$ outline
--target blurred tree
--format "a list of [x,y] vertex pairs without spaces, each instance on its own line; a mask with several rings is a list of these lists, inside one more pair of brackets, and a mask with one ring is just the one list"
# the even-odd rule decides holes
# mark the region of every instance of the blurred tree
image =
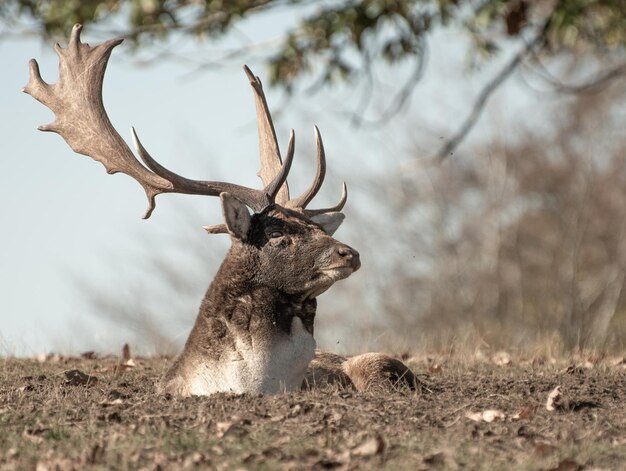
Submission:
[[[414,344],[416,338],[428,346],[447,349],[458,340],[477,338],[491,347],[526,350],[549,345],[553,353],[562,347],[565,351],[593,348],[599,351],[623,351],[626,341],[626,140],[622,131],[626,98],[626,85],[618,81],[597,93],[562,97],[539,111],[553,124],[540,132],[529,130],[522,122],[502,139],[488,139],[470,149],[473,159],[450,159],[443,163],[415,160],[412,171],[400,170],[386,184],[376,177],[378,187],[396,189],[390,194],[380,193],[384,207],[368,206],[360,224],[365,224],[371,213],[388,217],[379,223],[383,231],[392,226],[394,237],[385,239],[385,257],[369,261],[371,271],[381,274],[377,286],[363,287],[379,297],[368,309],[384,315],[370,316],[378,321],[380,331],[386,328]],[[362,230],[363,237],[373,237],[355,246],[373,246],[384,237],[374,229]],[[351,226],[359,226],[353,215]]]
[[[565,348],[605,347],[622,348],[626,338],[626,170],[623,116],[617,110],[626,100],[623,83],[615,79],[626,74],[626,0],[482,0],[383,1],[379,0],[306,2],[299,0],[236,0],[231,2],[196,0],[6,0],[0,4],[0,33],[29,31],[43,38],[65,36],[75,22],[110,28],[113,15],[125,25],[119,33],[138,47],[175,35],[214,39],[233,31],[239,21],[273,11],[297,10],[302,18],[283,34],[267,56],[272,83],[291,91],[302,76],[314,77],[318,85],[371,79],[376,64],[413,65],[413,73],[386,102],[390,105],[380,118],[385,119],[404,105],[424,69],[428,39],[438,27],[465,31],[472,42],[470,66],[478,67],[499,55],[505,55],[493,77],[484,84],[467,119],[436,155],[447,157],[474,125],[490,96],[521,64],[532,68],[557,92],[578,94],[548,114],[545,109],[536,112],[555,124],[544,134],[519,131],[517,138],[472,148],[473,159],[438,162],[415,159],[421,171],[408,174],[401,169],[387,188],[377,174],[368,191],[384,193],[384,206],[375,212],[389,218],[372,226],[370,206],[355,231],[373,240],[359,244],[375,247],[384,239],[386,257],[380,257],[379,285],[368,285],[343,303],[355,312],[373,311],[370,317],[414,340],[421,331],[445,347],[454,338],[471,331],[494,347],[532,345],[536,340],[557,332]],[[137,307],[121,319],[136,330],[146,329],[145,311]],[[154,272],[172,284],[185,285],[185,275],[160,266]],[[156,346],[162,346],[169,333],[152,326],[150,332]],[[123,308],[103,297],[99,307],[120,314]],[[555,58],[561,77],[543,65]],[[614,86],[587,96],[579,92],[594,91],[611,81]],[[365,305],[354,311],[355,299]]]
[[[125,25],[119,33],[138,46],[169,37],[174,33],[199,38],[217,38],[231,31],[239,21],[271,11],[284,10],[298,11],[301,19],[281,36],[279,45],[268,58],[270,82],[290,91],[299,77],[313,73],[318,85],[371,79],[372,66],[379,63],[393,64],[412,62],[415,70],[389,103],[389,109],[380,115],[383,122],[402,107],[422,74],[426,50],[426,38],[437,28],[456,27],[466,32],[473,42],[471,64],[476,66],[503,50],[518,45],[518,51],[485,86],[468,118],[457,133],[438,152],[439,157],[448,156],[472,127],[490,95],[526,58],[553,57],[568,52],[604,55],[618,52],[622,59],[626,42],[626,0],[511,0],[429,0],[379,0],[306,2],[301,0],[238,0],[234,1],[182,0],[6,0],[0,4],[0,24],[5,23],[4,33],[19,31],[21,26],[44,38],[65,36],[74,23],[102,24],[115,14]],[[576,91],[621,75],[626,69],[623,63],[587,84],[559,88]]]

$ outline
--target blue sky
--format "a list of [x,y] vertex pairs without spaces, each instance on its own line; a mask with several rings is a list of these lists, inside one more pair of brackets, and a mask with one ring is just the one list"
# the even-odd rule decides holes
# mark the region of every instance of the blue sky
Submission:
[[[72,152],[57,134],[37,132],[36,126],[52,121],[52,112],[20,91],[27,80],[29,58],[36,57],[45,81],[56,82],[58,61],[51,46],[31,38],[15,38],[0,42],[3,71],[0,77],[0,141],[2,162],[0,256],[0,354],[29,355],[48,351],[114,350],[124,342],[124,333],[98,321],[81,292],[82,282],[90,282],[112,297],[143,279],[142,268],[136,264],[138,253],[154,253],[166,263],[180,264],[184,257],[184,245],[172,243],[173,238],[204,238],[218,260],[228,245],[223,236],[204,236],[200,225],[220,222],[218,199],[161,194],[157,199],[157,209],[148,221],[141,220],[147,202],[139,185],[126,175],[108,176],[100,164]],[[191,178],[226,180],[257,187],[257,138],[252,94],[239,62],[228,62],[219,68],[190,76],[190,65],[173,60],[141,67],[123,44],[114,51],[105,76],[104,103],[117,131],[129,142],[131,125],[135,126],[145,147],[167,167]],[[359,177],[393,169],[415,156],[409,151],[413,137],[397,131],[403,126],[415,126],[420,148],[434,151],[440,140],[438,129],[456,129],[485,75],[470,75],[464,68],[464,43],[459,33],[443,33],[430,57],[426,77],[417,88],[409,108],[383,127],[354,129],[344,111],[353,110],[359,93],[348,86],[314,94],[302,92],[288,101],[280,90],[267,91],[281,145],[285,146],[290,126],[296,130],[296,168],[290,181],[296,191],[306,188],[313,165],[313,123],[321,128],[332,175],[317,200],[319,205],[335,202],[343,179],[348,181],[350,193],[348,208],[366,199],[367,188]],[[180,41],[173,46],[182,49],[185,57],[212,57],[239,41],[242,31],[253,44],[274,37],[294,19],[280,12],[241,24],[236,38],[229,37],[215,45]],[[262,79],[266,69],[256,53],[246,61]],[[527,104],[525,96],[513,90],[511,110]],[[94,44],[105,38],[85,30],[82,40]],[[365,258],[375,256],[376,247],[358,247]],[[344,283],[362,282],[368,275],[366,264],[360,275]],[[217,265],[211,262],[202,276],[208,282]],[[183,340],[190,327],[180,327],[174,336]],[[394,74],[387,78],[392,89],[397,80]],[[483,124],[481,133],[488,133],[488,125]],[[500,118],[497,114],[481,121]]]

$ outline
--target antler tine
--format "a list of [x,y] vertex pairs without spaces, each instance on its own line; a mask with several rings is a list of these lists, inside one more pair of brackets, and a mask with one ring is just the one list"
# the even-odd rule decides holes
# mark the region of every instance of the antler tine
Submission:
[[339,202],[334,206],[329,208],[310,210],[305,208],[318,193],[325,179],[326,167],[325,152],[321,135],[318,127],[314,125],[314,131],[316,140],[317,154],[317,168],[316,175],[309,189],[301,196],[287,202],[286,206],[292,208],[301,210],[309,217],[325,213],[341,211],[347,200],[347,185],[343,182],[342,194]]
[[334,206],[329,208],[312,210],[306,209],[303,210],[306,215],[310,217],[320,214],[324,214],[325,213],[341,211],[346,203],[348,194],[347,191],[347,186],[345,182],[343,182],[342,190],[342,194],[339,202]]
[[218,224],[214,225],[206,225],[201,227],[208,233],[211,234],[228,234],[229,232],[227,227],[226,224]]
[[288,207],[304,209],[314,197],[315,197],[322,185],[325,177],[326,167],[325,153],[320,131],[317,126],[314,126],[314,130],[316,142],[317,154],[317,160],[316,175],[309,189],[304,194],[297,198],[293,199],[288,202]]
[[[292,200],[289,199],[289,191],[286,179],[293,156],[293,130],[291,131],[288,152],[283,166],[279,169],[281,162],[280,153],[272,120],[264,93],[261,80],[244,64],[244,70],[254,91],[257,114],[259,138],[259,145],[261,168],[258,174],[266,187],[265,192],[271,200],[280,205],[300,210],[310,216],[341,210],[347,201],[347,186],[343,184],[341,200],[334,207],[316,210],[307,210],[306,207],[319,191],[324,181],[326,170],[325,152],[321,135],[318,127],[314,126],[317,150],[317,168],[316,175],[309,189],[301,196]],[[284,179],[279,181],[284,172]]]
[[[218,196],[223,192],[228,192],[245,204],[256,211],[260,211],[273,201],[266,196],[266,192],[249,188],[239,185],[229,183],[214,181],[205,181],[195,180],[180,176],[164,167],[155,160],[148,152],[139,140],[134,128],[131,128],[133,141],[138,154],[146,165],[149,168],[156,174],[172,183],[173,187],[172,192],[190,194],[195,194],[211,196]],[[280,176],[284,170],[286,170],[284,179],[290,168],[285,168],[281,168]]]
[[[259,77],[255,76],[248,66],[244,65],[244,69],[254,93],[257,115],[259,142],[259,155],[261,167],[257,174],[261,179],[266,188],[280,171],[282,161],[279,147],[273,123],[261,81]],[[285,180],[279,189],[276,195],[275,202],[284,206],[289,199],[289,191],[287,182]]]
[[281,167],[279,172],[271,182],[264,190],[270,202],[277,202],[281,204],[280,202],[276,201],[277,196],[282,186],[285,184],[292,164],[295,151],[295,133],[293,129],[291,129],[289,138],[287,154],[286,154],[284,162]]

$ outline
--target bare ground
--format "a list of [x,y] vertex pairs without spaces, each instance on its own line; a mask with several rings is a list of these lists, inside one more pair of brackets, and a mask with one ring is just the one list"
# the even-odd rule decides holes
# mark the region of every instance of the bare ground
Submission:
[[[404,390],[357,392],[348,390],[324,389],[274,396],[260,396],[219,394],[210,397],[181,399],[155,394],[155,384],[171,360],[165,359],[134,359],[135,366],[114,367],[122,361],[115,358],[49,358],[44,361],[17,359],[0,359],[0,470],[93,469],[413,469],[516,469],[529,470],[626,469],[626,363],[625,359],[577,360],[511,360],[507,355],[491,358],[422,357],[408,360],[426,387],[418,393]],[[561,394],[554,402],[552,411],[545,409],[549,394],[559,385]]]

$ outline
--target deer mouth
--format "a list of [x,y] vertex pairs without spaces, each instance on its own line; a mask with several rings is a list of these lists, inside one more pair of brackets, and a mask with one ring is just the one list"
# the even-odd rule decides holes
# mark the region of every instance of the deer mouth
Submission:
[[320,268],[318,274],[313,281],[310,282],[303,293],[303,299],[311,299],[320,295],[330,288],[334,283],[350,276],[358,267],[356,269],[350,266],[344,265],[339,265],[322,268]]
[[358,269],[351,266],[342,265],[338,266],[329,267],[321,269],[321,271],[326,277],[330,278],[334,281],[337,281],[346,278],[352,274],[352,273]]

